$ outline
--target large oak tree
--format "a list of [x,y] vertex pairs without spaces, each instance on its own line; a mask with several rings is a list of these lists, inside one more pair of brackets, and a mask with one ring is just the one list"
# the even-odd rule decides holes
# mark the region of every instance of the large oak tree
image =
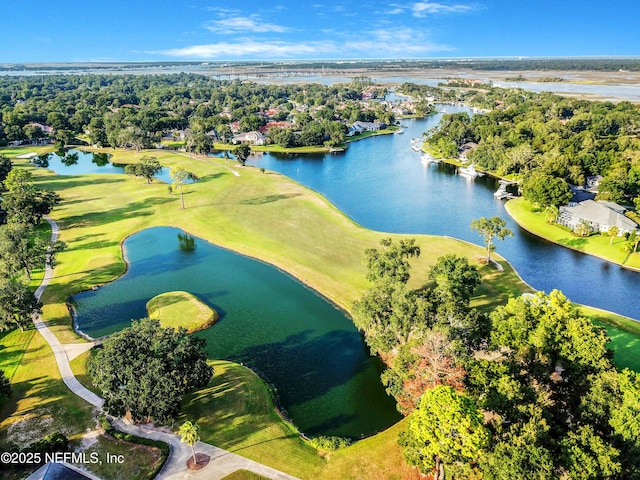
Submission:
[[110,413],[116,415],[129,414],[135,420],[152,420],[166,422],[177,416],[180,402],[184,395],[207,384],[213,373],[213,369],[206,363],[205,340],[188,335],[185,329],[162,328],[157,320],[144,319],[132,322],[132,326],[114,334],[105,341],[89,364],[89,371],[95,386],[100,389],[105,399],[104,408]]

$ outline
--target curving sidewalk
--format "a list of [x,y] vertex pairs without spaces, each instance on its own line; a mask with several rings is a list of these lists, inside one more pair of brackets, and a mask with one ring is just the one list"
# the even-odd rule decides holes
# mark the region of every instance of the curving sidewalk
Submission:
[[[143,437],[166,442],[170,445],[170,453],[163,468],[155,479],[203,479],[218,480],[240,469],[248,470],[270,479],[279,480],[295,480],[297,478],[206,443],[200,442],[196,443],[196,450],[211,457],[210,463],[200,471],[189,471],[186,467],[186,463],[192,453],[191,448],[180,441],[179,436],[148,425],[128,425],[120,420],[115,420],[114,425],[117,429]],[[70,366],[70,359],[79,353],[92,347],[94,343],[80,344],[61,344],[59,340],[47,326],[39,315],[34,321],[35,327],[45,339],[52,349],[63,381],[73,393],[99,409],[103,406],[104,400],[100,397],[83,386],[75,377]],[[41,284],[36,290],[35,295],[39,300],[53,277],[52,267],[46,266],[45,274]],[[51,241],[57,241],[59,230],[57,223],[49,217],[45,217],[52,230]]]

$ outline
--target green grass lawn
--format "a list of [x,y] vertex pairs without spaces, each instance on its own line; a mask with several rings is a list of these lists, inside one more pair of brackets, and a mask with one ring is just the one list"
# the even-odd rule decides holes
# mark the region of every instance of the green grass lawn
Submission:
[[402,422],[381,433],[323,458],[314,449],[301,439],[295,427],[284,421],[274,410],[271,395],[265,383],[249,369],[235,363],[224,361],[211,361],[216,373],[207,387],[185,398],[179,423],[188,420],[198,422],[202,440],[303,479],[317,480],[339,480],[371,478],[384,479],[400,478],[403,471],[407,470],[397,440],[397,435],[404,426]]
[[595,324],[604,327],[611,340],[608,345],[614,352],[614,362],[618,368],[629,368],[636,371],[640,371],[640,356],[638,352],[640,349],[640,322],[621,316],[590,307],[582,306],[577,306],[581,313],[588,318]]
[[265,152],[288,153],[292,154],[301,153],[325,153],[329,152],[329,148],[325,146],[313,146],[291,147],[283,147],[279,145],[252,145],[251,150],[255,152]]
[[249,369],[238,364],[225,361],[211,361],[215,374],[207,387],[185,398],[179,423],[189,420],[197,422],[200,427],[201,440],[302,478],[317,478],[325,462],[312,447],[308,446],[301,438],[296,428],[281,419],[274,409],[270,393],[265,383]]
[[92,407],[78,397],[72,395],[62,380],[50,348],[42,336],[32,330],[26,332],[13,331],[2,334],[0,342],[3,347],[0,353],[0,362],[4,369],[7,364],[14,371],[10,377],[13,390],[12,396],[3,402],[0,411],[0,443],[14,443],[25,446],[55,431],[60,431],[76,442],[88,427],[93,426]]
[[588,254],[593,255],[623,266],[640,269],[640,253],[630,254],[624,251],[625,238],[615,237],[611,245],[609,236],[595,235],[587,237],[577,237],[570,232],[556,225],[546,224],[544,212],[535,211],[531,203],[521,197],[506,202],[505,208],[512,218],[523,228],[536,235],[563,246]]
[[218,318],[218,313],[194,295],[190,293],[182,291],[173,291],[161,294],[148,301],[146,306],[149,318],[158,319],[162,327],[166,328],[171,327],[176,328],[181,327],[185,328],[189,333],[205,329],[213,325]]
[[[146,181],[125,175],[58,176],[15,159],[18,168],[28,168],[35,174],[38,187],[55,189],[64,200],[52,213],[61,228],[61,238],[69,247],[59,255],[54,279],[43,295],[43,317],[63,343],[84,341],[73,332],[66,302],[70,295],[114,280],[126,270],[121,245],[126,236],[152,226],[175,226],[215,244],[269,262],[298,278],[347,310],[368,286],[362,259],[365,249],[377,246],[383,237],[415,238],[423,254],[413,261],[411,285],[416,287],[427,281],[427,269],[444,253],[459,253],[474,262],[484,255],[484,248],[451,238],[422,235],[393,235],[367,230],[355,224],[321,196],[277,173],[262,174],[257,168],[239,166],[222,158],[200,158],[162,150],[145,151],[101,150],[114,155],[113,160],[124,164],[138,161],[143,155],[155,155],[164,166],[181,166],[202,180],[185,188],[185,210],[181,210],[179,196],[169,194],[166,183]],[[304,478],[362,478],[362,472],[372,472],[370,478],[397,478],[403,464],[396,442],[399,425],[323,459],[299,438],[297,431],[274,414],[264,384],[247,369],[224,362],[216,362],[218,373],[209,387],[188,401],[182,418],[200,422],[204,440]],[[65,389],[49,348],[37,333],[29,339],[13,332],[0,338],[7,339],[0,353],[0,363],[14,369],[14,396],[1,409],[0,440],[6,438],[13,424],[23,421],[34,432],[50,433],[37,420],[52,418],[73,435],[79,435],[91,421],[91,409]],[[483,265],[479,267],[484,281],[472,303],[486,311],[529,289],[503,259],[496,257],[506,269],[502,273]],[[71,362],[84,384],[86,380],[86,355]],[[614,325],[613,316],[598,313],[598,320]],[[11,150],[13,155],[32,149]]]
[[239,470],[229,475],[226,476],[221,480],[267,480],[266,477],[257,474],[246,470]]

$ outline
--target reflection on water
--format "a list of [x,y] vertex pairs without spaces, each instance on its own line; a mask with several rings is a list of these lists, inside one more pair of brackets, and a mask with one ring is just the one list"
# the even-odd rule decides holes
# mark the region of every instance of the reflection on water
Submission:
[[[68,152],[63,155],[65,156],[61,156],[60,159],[61,163],[66,167],[68,167],[79,164],[78,163],[79,157],[79,152],[75,151],[77,152]],[[56,152],[56,153],[59,157],[61,152]]]
[[386,394],[379,378],[381,366],[379,360],[371,357],[351,319],[325,299],[274,267],[214,246],[174,228],[160,227],[142,231],[128,238],[124,244],[129,264],[126,274],[116,281],[97,290],[84,292],[73,297],[80,329],[96,338],[130,325],[130,320],[146,316],[146,302],[158,294],[181,289],[195,294],[218,312],[219,320],[214,326],[196,334],[207,339],[208,356],[242,362],[259,372],[275,386],[281,404],[299,429],[309,435],[339,435],[357,438],[385,429],[399,419],[394,400]]
[[[60,175],[110,174],[125,174],[125,165],[110,162],[110,155],[106,153],[101,153],[85,152],[80,150],[70,149],[42,155],[33,159],[32,162],[36,166],[49,169]],[[162,169],[154,178],[170,185],[173,181],[170,175],[170,168],[162,166]],[[184,181],[185,185],[198,180],[196,176],[189,174],[188,178]]]
[[196,244],[195,237],[186,233],[178,233],[179,247],[181,251],[186,252],[193,252],[196,248]]

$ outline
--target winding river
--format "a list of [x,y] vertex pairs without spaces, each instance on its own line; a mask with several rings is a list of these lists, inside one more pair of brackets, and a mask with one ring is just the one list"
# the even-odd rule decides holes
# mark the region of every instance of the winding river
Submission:
[[[505,219],[516,237],[497,242],[497,251],[513,265],[524,280],[538,290],[561,289],[571,300],[640,319],[640,303],[636,300],[640,287],[640,274],[599,259],[548,242],[528,233],[511,220],[504,207],[504,201],[494,199],[493,193],[498,187],[496,180],[489,177],[470,179],[456,174],[455,168],[442,164],[425,166],[420,161],[420,154],[410,149],[410,140],[437,125],[442,117],[441,112],[426,119],[403,120],[407,126],[403,135],[384,135],[352,143],[345,153],[320,155],[291,155],[267,154],[250,157],[249,164],[280,172],[322,194],[359,224],[371,229],[396,233],[444,235],[463,239],[481,245],[481,239],[469,226],[474,218],[498,215]],[[448,112],[471,111],[465,107],[445,106]]]

